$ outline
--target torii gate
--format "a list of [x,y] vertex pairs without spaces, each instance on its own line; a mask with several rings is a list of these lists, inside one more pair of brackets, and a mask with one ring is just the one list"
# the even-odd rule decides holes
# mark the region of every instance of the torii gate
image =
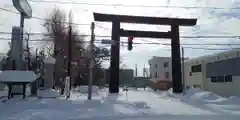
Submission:
[[[172,74],[173,92],[176,93],[181,93],[183,89],[182,86],[181,64],[180,51],[179,28],[179,26],[192,26],[196,25],[197,21],[197,19],[187,19],[171,18],[153,17],[133,16],[121,15],[105,14],[97,13],[93,13],[94,15],[94,20],[97,21],[108,22],[112,22],[112,38],[110,38],[116,42],[116,44],[111,44],[111,52],[110,71],[110,75],[109,92],[112,93],[118,93],[119,91],[119,60],[120,37],[127,37],[131,36],[138,37],[159,38],[171,39],[171,47],[172,69]],[[120,22],[125,23],[150,24],[161,25],[170,25],[171,27],[171,31],[165,32],[142,31],[125,30],[120,28]]]

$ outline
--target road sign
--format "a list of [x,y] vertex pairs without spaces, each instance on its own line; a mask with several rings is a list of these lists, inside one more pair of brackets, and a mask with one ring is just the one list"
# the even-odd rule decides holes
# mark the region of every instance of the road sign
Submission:
[[115,42],[112,40],[102,39],[101,42],[103,44],[113,44]]

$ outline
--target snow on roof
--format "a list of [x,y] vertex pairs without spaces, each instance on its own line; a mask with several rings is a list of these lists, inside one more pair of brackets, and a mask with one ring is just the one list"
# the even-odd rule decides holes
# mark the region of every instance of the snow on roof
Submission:
[[202,56],[195,58],[184,60],[185,63],[188,63],[196,61],[208,60],[218,56],[225,55],[237,52],[240,52],[240,49],[233,49],[231,50],[227,50],[223,52],[219,52],[214,54]]
[[44,62],[45,63],[55,64],[56,59],[50,56],[46,56],[48,57],[45,57]]
[[35,81],[37,77],[35,73],[33,71],[29,71],[13,70],[4,70],[6,71],[1,71],[0,74],[0,82],[31,82]]

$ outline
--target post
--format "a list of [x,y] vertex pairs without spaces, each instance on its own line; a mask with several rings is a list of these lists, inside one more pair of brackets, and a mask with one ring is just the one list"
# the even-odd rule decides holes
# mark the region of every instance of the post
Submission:
[[111,39],[113,40],[115,44],[111,44],[111,52],[110,69],[110,73],[109,88],[109,92],[112,93],[118,93],[119,91],[119,65],[120,49],[119,51],[120,45],[120,21],[116,20],[114,22],[113,20],[112,27],[112,37]]
[[137,64],[135,64],[135,77],[139,76],[137,74],[138,71],[137,68]]
[[182,84],[181,67],[181,61],[180,48],[179,31],[179,26],[177,25],[171,25],[171,31],[172,35],[171,44],[172,51],[171,49],[172,63],[172,76],[173,92],[176,93],[181,93],[182,91]]
[[[37,91],[37,89],[39,86],[39,78],[37,78],[37,80],[31,83],[31,93],[32,95],[36,95]],[[40,71],[38,63],[39,62],[38,57],[38,49],[36,48],[35,54],[36,54],[35,58],[36,62],[36,72],[38,75],[39,73],[37,70],[38,68]]]
[[93,73],[93,69],[94,63],[93,59],[94,61],[93,48],[95,39],[95,35],[94,32],[95,26],[94,22],[92,22],[91,27],[91,37],[89,49],[90,54],[88,55],[90,55],[89,59],[90,57],[89,72],[89,76],[88,91],[88,100],[91,100],[92,96],[92,87]]
[[[23,48],[23,39],[24,35],[23,37],[24,29],[24,13],[20,13],[20,29],[21,27],[20,35],[21,49],[22,50]],[[22,69],[23,65],[23,59],[22,61],[23,51],[22,52],[21,50],[20,57],[20,62],[19,60],[20,69]]]
[[28,62],[28,70],[31,70],[31,63],[30,54],[29,41],[29,37],[30,39],[29,34],[27,34],[28,38],[27,39],[27,46],[28,58],[27,56],[28,60],[27,58]]
[[[69,36],[68,45],[68,57],[69,55],[68,62],[68,70],[69,84],[69,90],[71,90],[71,82],[72,84],[71,79],[71,68],[72,54],[72,49],[71,51],[72,47],[72,27],[73,26],[69,25],[69,34],[68,38]],[[71,97],[70,96],[70,95],[71,94],[67,95],[67,98]]]
[[182,76],[183,88],[184,93],[185,91],[185,78],[184,65],[184,47],[180,47],[182,48]]

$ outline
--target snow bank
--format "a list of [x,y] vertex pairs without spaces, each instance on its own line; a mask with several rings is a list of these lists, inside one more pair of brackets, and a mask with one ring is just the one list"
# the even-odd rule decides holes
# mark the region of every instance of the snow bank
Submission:
[[[75,88],[74,91],[82,93],[88,93],[88,86],[79,86]],[[97,86],[92,86],[92,93],[98,93],[99,91],[99,87]]]
[[8,95],[8,91],[0,91],[0,98],[5,97],[9,96]]
[[38,90],[37,92],[37,96],[41,98],[53,98],[60,97],[60,95],[61,95],[59,91],[52,89],[47,89],[45,90]]
[[214,93],[201,90],[202,89],[194,88],[192,88],[194,87],[187,89],[184,94],[175,94],[172,92],[172,88],[168,90],[168,96],[175,97],[180,99],[184,101],[190,100],[193,101],[200,102],[204,104],[212,104],[210,103],[219,104],[240,104],[240,98],[234,96],[234,97],[225,98],[218,95]]
[[29,71],[13,70],[4,70],[6,71],[2,71],[0,74],[0,82],[31,82],[35,81],[37,77],[35,73],[33,71]]

